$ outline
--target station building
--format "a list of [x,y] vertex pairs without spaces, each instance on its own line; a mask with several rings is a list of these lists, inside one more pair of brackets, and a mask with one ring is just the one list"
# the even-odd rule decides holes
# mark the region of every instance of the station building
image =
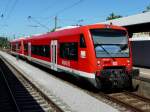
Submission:
[[132,47],[133,57],[133,64],[136,66],[146,67],[150,67],[150,12],[146,12],[144,13],[138,14],[126,17],[116,19],[103,22],[100,23],[107,24],[111,24],[125,27],[128,30],[131,43]]

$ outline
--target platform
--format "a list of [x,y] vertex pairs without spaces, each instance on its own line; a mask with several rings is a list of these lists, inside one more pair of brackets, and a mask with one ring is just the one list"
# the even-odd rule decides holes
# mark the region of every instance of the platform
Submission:
[[38,85],[43,90],[45,90],[45,94],[49,95],[50,94],[58,100],[60,100],[60,102],[63,102],[71,111],[80,112],[118,112],[118,110],[112,107],[89,95],[81,90],[80,90],[77,88],[72,87],[71,85],[67,84],[59,79],[58,79],[51,75],[29,64],[21,60],[16,60],[16,58],[4,52],[0,51],[0,55],[16,67],[18,70],[23,72],[25,76],[26,77],[34,83]]
[[146,68],[142,67],[144,68],[140,67],[134,67],[135,69],[139,69],[140,73],[140,78],[141,78],[149,82],[150,82],[150,69],[148,68]]

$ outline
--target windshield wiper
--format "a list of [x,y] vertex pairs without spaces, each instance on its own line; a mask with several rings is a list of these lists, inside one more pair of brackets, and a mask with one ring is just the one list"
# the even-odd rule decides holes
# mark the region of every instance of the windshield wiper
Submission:
[[113,57],[112,56],[102,45],[103,44],[95,44],[98,45],[110,56],[111,59],[112,57],[113,61],[115,61],[117,60]]
[[120,51],[125,50],[129,47],[128,46],[127,44],[120,44]]

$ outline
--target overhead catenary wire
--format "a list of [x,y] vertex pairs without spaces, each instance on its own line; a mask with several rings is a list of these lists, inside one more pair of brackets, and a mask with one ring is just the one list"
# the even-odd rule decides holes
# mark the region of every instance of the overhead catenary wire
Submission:
[[37,20],[33,17],[32,16],[28,16],[28,18],[26,19],[31,20],[34,22],[38,24],[42,27],[48,30],[49,32],[49,27],[48,27]]
[[41,26],[36,25],[27,25],[28,27],[32,27],[37,28]]
[[[48,17],[47,16],[48,20],[50,18],[54,18],[55,22],[54,29],[56,29],[58,24],[57,20],[58,22],[58,15],[61,13],[65,12],[65,11],[70,9],[84,1],[85,0],[80,0],[76,2],[75,2],[72,4],[68,6],[63,8],[55,13],[55,14]],[[38,20],[30,16],[28,16],[28,19],[32,19],[33,21],[41,26],[46,29],[49,30],[49,28],[45,25],[41,24],[41,22],[37,21]],[[49,8],[48,6],[47,8]]]
[[20,0],[15,0],[13,4],[12,5],[12,6],[9,11],[6,19],[10,18],[11,15],[17,4],[17,2]]
[[[68,6],[61,9],[52,15],[48,17],[44,17],[47,18],[52,18],[59,15],[61,13],[65,12],[65,11],[70,9],[84,1],[86,0],[77,0],[79,1],[72,3],[74,4],[68,5]],[[48,9],[52,7],[53,6],[50,6],[46,8],[45,7],[45,11],[48,11],[46,9]],[[43,13],[44,13],[44,12],[43,11]]]
[[68,10],[79,4],[85,0],[80,0],[68,6],[63,8],[63,9],[60,10],[55,13],[55,24],[54,29],[56,29],[58,24],[57,19],[58,21],[58,16],[61,12],[61,14],[67,10]]
[[67,19],[61,18],[57,18],[57,21],[61,23],[68,23],[69,21],[69,25],[74,26],[78,26],[83,25],[83,22],[87,21],[84,19],[69,19],[65,18]]
[[[71,9],[72,8],[77,5],[84,1],[84,0],[80,0],[68,6],[63,8],[64,8],[58,11],[54,15],[51,15],[49,18],[54,17],[55,18],[55,23],[57,23],[56,20],[58,20],[58,16],[59,14],[65,12],[67,10]],[[55,26],[55,29],[57,26]],[[56,18],[57,18],[57,19]]]
[[10,2],[11,1],[7,0],[6,4],[1,14],[1,18],[4,18],[6,16],[8,7],[10,3]]
[[52,2],[51,3],[51,4],[44,9],[40,11],[42,14],[46,12],[53,7],[55,2],[58,2],[55,0]]
[[55,15],[57,16],[61,13],[65,12],[65,11],[70,9],[84,1],[85,0],[80,0],[76,2],[62,9],[58,11],[57,11]]

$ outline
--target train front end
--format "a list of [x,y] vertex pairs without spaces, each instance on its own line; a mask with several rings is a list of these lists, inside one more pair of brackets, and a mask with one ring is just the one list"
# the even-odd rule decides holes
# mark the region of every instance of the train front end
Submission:
[[105,27],[107,28],[97,28],[91,29],[89,30],[91,37],[93,41],[94,48],[96,60],[96,69],[95,73],[96,87],[99,88],[111,88],[109,89],[116,88],[131,88],[132,86],[132,79],[133,77],[137,77],[139,75],[139,71],[137,70],[133,70],[132,65],[132,54],[130,46],[127,32],[124,28],[120,27],[116,27],[111,25],[109,25]]

